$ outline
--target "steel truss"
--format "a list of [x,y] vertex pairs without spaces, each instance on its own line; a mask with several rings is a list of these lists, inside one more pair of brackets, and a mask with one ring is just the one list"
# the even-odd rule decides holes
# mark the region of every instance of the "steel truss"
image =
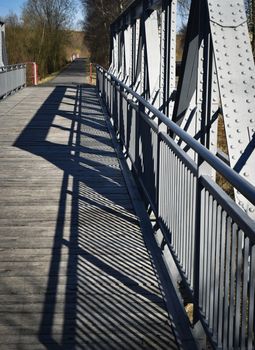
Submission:
[[[129,7],[112,25],[111,30],[112,39],[110,72],[142,96],[210,150],[214,154],[218,154],[218,118],[222,114],[225,127],[229,162],[230,166],[255,186],[255,85],[254,62],[250,42],[246,16],[243,2],[238,0],[224,0],[212,1],[192,0],[190,11],[184,52],[179,80],[176,75],[176,0],[136,0]],[[255,218],[254,206],[236,190],[235,197],[237,204],[252,217]],[[195,159],[195,155],[176,135],[172,135],[182,148]],[[216,175],[205,165],[199,169],[213,177]]]

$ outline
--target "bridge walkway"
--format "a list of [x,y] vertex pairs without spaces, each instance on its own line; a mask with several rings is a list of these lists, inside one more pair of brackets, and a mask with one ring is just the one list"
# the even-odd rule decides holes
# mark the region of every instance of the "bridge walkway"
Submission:
[[179,349],[173,322],[167,310],[161,287],[150,252],[146,246],[140,224],[140,219],[136,215],[106,121],[94,87],[85,84],[84,61],[80,60],[74,63],[55,80],[41,87],[24,89],[0,103],[0,342],[0,350],[79,349]]

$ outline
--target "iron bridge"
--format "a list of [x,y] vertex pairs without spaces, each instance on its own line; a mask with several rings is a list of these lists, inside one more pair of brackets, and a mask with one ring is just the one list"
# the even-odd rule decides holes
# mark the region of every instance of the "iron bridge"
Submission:
[[[5,301],[0,304],[0,338],[4,334],[11,335],[0,342],[0,348],[46,349],[197,349],[194,333],[200,327],[214,349],[255,349],[255,80],[254,63],[243,0],[191,0],[183,57],[180,67],[176,70],[177,0],[134,0],[111,26],[111,68],[96,67],[96,87],[85,84],[84,60],[76,60],[58,77],[47,85],[36,88],[25,88],[14,96],[13,92],[26,86],[26,65],[8,66],[5,44],[4,24],[0,22],[0,145],[0,189],[1,193],[0,234],[0,293]],[[184,303],[192,308],[189,320],[184,309]],[[224,153],[221,142],[226,142]]]

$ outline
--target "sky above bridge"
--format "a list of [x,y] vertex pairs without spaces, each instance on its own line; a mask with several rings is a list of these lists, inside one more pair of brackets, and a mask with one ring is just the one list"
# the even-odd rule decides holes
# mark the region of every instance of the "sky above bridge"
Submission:
[[[27,1],[23,0],[0,0],[0,17],[4,17],[11,13],[14,13],[18,15],[16,16],[20,16],[22,12],[22,8],[24,4]],[[75,1],[77,10],[75,12],[76,15],[73,22],[73,29],[79,30],[81,29],[81,25],[80,23],[83,19],[83,15],[81,6],[79,1],[77,0]]]

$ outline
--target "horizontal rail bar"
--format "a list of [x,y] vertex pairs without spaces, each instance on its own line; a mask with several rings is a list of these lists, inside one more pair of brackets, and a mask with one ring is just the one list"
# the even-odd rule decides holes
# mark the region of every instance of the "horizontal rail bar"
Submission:
[[[150,104],[111,74],[97,66],[97,87],[113,121],[114,127],[129,156],[134,174],[141,191],[145,205],[155,214],[156,226],[163,233],[162,250],[166,244],[172,255],[188,293],[186,294],[194,305],[193,319],[194,323],[200,319],[205,330],[215,348],[233,349],[233,344],[241,344],[241,348],[247,348],[245,344],[250,344],[250,348],[254,348],[254,331],[252,327],[254,316],[254,281],[255,249],[255,222],[213,181],[198,168],[202,162],[207,162],[242,194],[254,204],[255,200],[255,189],[243,178]],[[181,147],[168,133],[169,131],[187,144],[196,153],[197,163]],[[156,118],[150,117],[151,112]]]
[[99,66],[96,67],[103,73],[107,75],[116,83],[124,89],[138,101],[163,123],[174,133],[178,136],[201,157],[205,161],[209,164],[218,172],[223,176],[242,194],[255,206],[255,189],[248,181],[243,178],[231,168],[213,154],[206,148],[172,121],[166,116],[161,112],[154,107],[147,101],[137,93],[118,79],[112,74],[107,71],[103,68]]
[[24,63],[19,63],[21,64],[8,65],[4,66],[0,66],[0,73],[13,70],[17,70],[21,68],[26,68],[26,64]]
[[2,98],[23,87],[26,86],[26,64],[21,63],[23,64],[19,64],[4,66],[0,67],[0,98]]

